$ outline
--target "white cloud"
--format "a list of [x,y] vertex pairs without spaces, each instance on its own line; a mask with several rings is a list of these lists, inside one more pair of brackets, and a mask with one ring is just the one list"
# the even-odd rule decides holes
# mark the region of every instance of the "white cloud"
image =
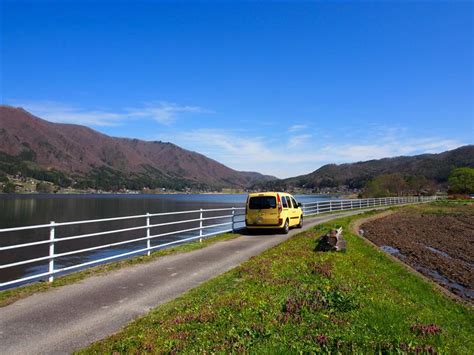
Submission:
[[160,101],[162,102],[150,103],[146,104],[144,107],[128,109],[128,113],[130,117],[147,117],[151,118],[160,123],[167,125],[175,121],[177,113],[214,113],[214,112],[203,108],[198,106],[183,106],[173,103],[166,102]]
[[52,122],[67,123],[98,126],[113,126],[117,125],[127,117],[122,113],[99,110],[88,110],[81,108],[52,101],[12,101],[11,105],[22,107],[39,117]]
[[288,128],[289,133],[290,132],[293,132],[306,129],[307,128],[309,127],[307,125],[295,124],[297,125],[293,125]]
[[286,142],[277,137],[252,136],[246,131],[207,129],[200,129],[187,132],[176,132],[168,137],[158,137],[163,140],[169,140],[188,149],[194,150],[204,154],[230,167],[238,170],[255,171],[283,178],[309,173],[328,163],[345,163],[405,155],[413,155],[427,153],[435,153],[453,149],[464,144],[456,140],[442,139],[438,137],[418,138],[408,137],[398,131],[398,137],[395,130],[390,129],[385,136],[380,133],[376,135],[366,134],[364,139],[359,138],[352,140],[343,139],[339,141],[333,137],[326,139],[313,137],[309,134],[293,136]]
[[124,121],[139,118],[152,119],[162,124],[168,125],[175,121],[179,113],[213,113],[213,112],[198,106],[185,106],[162,101],[147,103],[139,107],[122,109],[117,111],[88,109],[52,101],[18,101],[12,100],[9,104],[22,107],[39,117],[52,122],[80,124],[90,126],[114,126],[122,124]]
[[278,143],[271,144],[269,140],[262,137],[247,137],[237,131],[230,131],[214,129],[198,129],[191,131],[173,134],[171,139],[178,140],[178,143],[202,153],[209,155],[218,160],[232,161],[232,163],[238,163],[238,161],[250,159],[255,162],[275,161],[278,158],[270,147]]
[[288,144],[288,146],[292,148],[300,146],[306,143],[312,136],[313,135],[307,134],[304,134],[300,135],[290,136]]

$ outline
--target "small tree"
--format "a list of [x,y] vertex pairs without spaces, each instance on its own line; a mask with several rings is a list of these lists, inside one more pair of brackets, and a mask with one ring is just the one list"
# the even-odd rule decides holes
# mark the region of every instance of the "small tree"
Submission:
[[8,182],[4,185],[3,190],[3,192],[6,193],[14,193],[15,191],[15,186],[12,182]]
[[362,194],[365,197],[372,197],[379,198],[377,197],[399,196],[403,195],[407,189],[405,180],[402,175],[398,174],[387,174],[383,175],[379,175],[372,180],[368,182]]
[[36,191],[39,193],[52,193],[53,191],[53,186],[50,184],[46,182],[40,182],[36,184]]
[[449,185],[449,191],[453,193],[465,194],[469,194],[474,193],[474,169],[467,167],[463,167],[461,168],[457,168],[452,170],[451,174],[448,179]]
[[412,195],[433,195],[436,191],[436,187],[434,183],[430,181],[425,177],[421,175],[414,176],[410,175],[406,177],[407,190],[406,193]]

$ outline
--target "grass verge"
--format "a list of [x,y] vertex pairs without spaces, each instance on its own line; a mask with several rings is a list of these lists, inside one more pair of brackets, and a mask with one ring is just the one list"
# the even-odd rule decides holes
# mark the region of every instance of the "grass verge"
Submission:
[[449,200],[439,200],[428,204],[418,205],[414,205],[408,206],[419,211],[425,214],[433,214],[444,215],[461,214],[469,213],[474,214],[474,200]]
[[184,253],[203,248],[216,242],[235,238],[239,236],[238,234],[229,233],[225,233],[212,237],[206,238],[201,242],[195,241],[172,247],[152,252],[150,256],[139,256],[107,264],[100,265],[64,276],[56,277],[53,283],[42,281],[2,291],[0,291],[0,308],[8,305],[18,300],[39,292],[43,292],[52,288],[64,286],[84,279],[90,276],[98,275],[107,272],[142,263],[149,262],[166,255],[177,253]]
[[[232,352],[276,353],[353,352],[474,353],[474,313],[472,309],[449,299],[437,291],[432,284],[420,279],[354,234],[349,233],[349,225],[354,219],[370,216],[373,212],[361,215],[343,218],[323,224],[297,235],[234,269],[188,292],[179,298],[157,308],[145,316],[131,323],[120,332],[79,352],[82,353],[138,353],[149,352],[162,353],[187,352],[225,353]],[[348,249],[346,253],[315,252],[314,248],[320,236],[336,226],[343,226]]]

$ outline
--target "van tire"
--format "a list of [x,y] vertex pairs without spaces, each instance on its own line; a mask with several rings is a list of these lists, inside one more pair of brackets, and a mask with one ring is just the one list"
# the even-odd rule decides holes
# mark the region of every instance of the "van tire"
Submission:
[[284,234],[288,234],[289,232],[289,221],[288,218],[285,222],[284,226],[282,230],[282,231]]
[[302,228],[303,226],[303,216],[301,215],[299,223],[297,226],[298,228]]

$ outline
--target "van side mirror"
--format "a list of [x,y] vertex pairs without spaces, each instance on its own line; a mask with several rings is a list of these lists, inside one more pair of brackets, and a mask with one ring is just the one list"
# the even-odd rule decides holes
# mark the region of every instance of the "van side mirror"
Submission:
[[298,203],[298,207],[302,208],[303,206],[303,204],[302,203]]

